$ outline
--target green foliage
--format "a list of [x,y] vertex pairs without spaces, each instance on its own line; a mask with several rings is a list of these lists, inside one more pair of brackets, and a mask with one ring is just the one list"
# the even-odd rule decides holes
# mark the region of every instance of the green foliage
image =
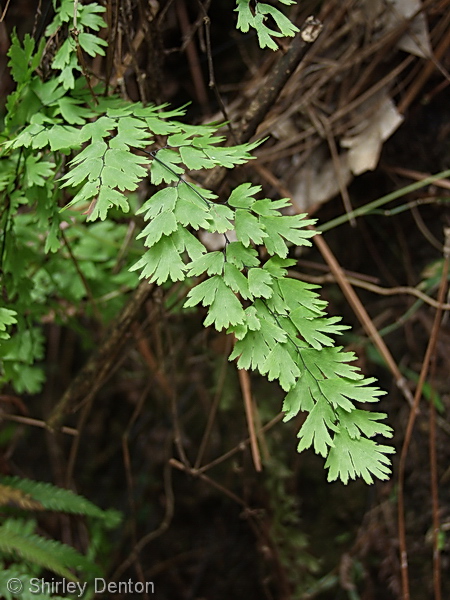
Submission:
[[9,338],[10,336],[7,330],[7,326],[17,323],[16,315],[16,311],[10,309],[4,308],[0,308],[0,339],[4,340]]
[[[376,402],[383,393],[350,364],[355,356],[334,345],[334,338],[346,329],[337,317],[329,318],[315,287],[288,277],[287,268],[296,262],[288,257],[291,246],[311,246],[314,221],[303,215],[285,214],[290,201],[260,198],[261,187],[243,183],[224,199],[192,180],[196,172],[218,167],[233,168],[248,161],[258,143],[225,146],[217,124],[191,126],[181,121],[185,110],[123,101],[107,94],[101,85],[92,91],[77,60],[77,49],[89,55],[103,54],[103,42],[91,32],[103,27],[102,8],[94,2],[84,6],[79,2],[75,28],[54,56],[54,76],[43,82],[35,71],[43,53],[28,36],[21,45],[15,36],[9,53],[11,69],[18,85],[8,102],[0,171],[5,173],[0,181],[7,199],[0,215],[3,231],[4,304],[0,313],[0,333],[5,336],[7,326],[15,325],[15,335],[1,346],[2,382],[11,382],[17,391],[37,392],[44,376],[33,364],[43,357],[42,319],[67,320],[67,313],[53,297],[75,304],[83,300],[94,315],[103,299],[124,283],[129,290],[137,284],[134,272],[158,285],[200,277],[187,296],[185,308],[206,307],[204,325],[229,332],[236,340],[231,357],[241,369],[252,369],[278,382],[287,395],[284,402],[285,421],[307,412],[299,433],[299,452],[311,447],[326,460],[330,480],[362,477],[367,483],[388,477],[390,447],[376,444],[375,435],[391,437],[391,429],[380,422],[386,415],[360,409],[360,403]],[[245,31],[254,26],[262,46],[277,47],[272,38],[295,33],[296,29],[271,5],[238,0],[238,27]],[[112,248],[124,238],[124,225],[116,221],[117,215],[130,212],[146,222],[136,241],[118,272]],[[75,26],[72,1],[64,0],[46,34],[51,35],[62,25]],[[210,252],[196,235],[200,229],[223,237],[224,251]],[[149,180],[152,192],[139,208],[134,193],[145,179]],[[266,17],[272,17],[279,31],[267,28]],[[112,241],[111,251],[105,253],[106,240]]]
[[98,572],[92,562],[69,546],[60,543],[54,540],[46,539],[33,533],[30,526],[33,522],[12,519],[8,519],[0,528],[0,552],[3,556],[12,558],[17,561],[31,563],[71,580],[77,580],[71,570],[72,569],[86,573],[93,572]]
[[[31,572],[25,564],[17,564],[9,565],[6,569],[0,562],[0,596],[6,600],[13,600],[18,597],[22,600],[65,600],[59,596],[44,592],[39,594],[34,588],[34,586],[29,585]],[[20,596],[12,593],[9,588],[11,587],[11,580],[18,580],[23,583],[27,581],[27,585],[23,585],[23,589],[20,593]]]
[[[0,556],[9,561],[14,560],[14,565],[7,571],[10,575],[5,579],[3,571],[0,578],[0,592],[4,598],[11,597],[7,584],[8,578],[25,576],[29,579],[31,574],[37,575],[45,569],[72,581],[77,581],[77,574],[82,575],[84,580],[97,576],[102,573],[90,556],[85,556],[70,546],[51,539],[47,539],[35,533],[36,523],[34,519],[26,518],[8,517],[0,527]],[[71,492],[49,484],[16,477],[1,477],[0,482],[0,505],[26,514],[31,510],[36,511],[49,510],[74,514],[102,521],[104,528],[116,527],[121,519],[120,514],[113,510],[103,511],[84,498]]]
[[119,524],[121,517],[117,511],[112,510],[104,511],[83,497],[68,490],[54,486],[48,483],[34,481],[18,477],[11,477],[4,476],[0,478],[1,486],[6,486],[14,490],[19,490],[41,505],[42,509],[74,514],[81,515],[102,520],[105,527],[114,528]]
[[[262,3],[257,0],[237,0],[237,5],[235,10],[238,14],[237,28],[246,34],[251,28],[255,29],[258,37],[258,41],[261,48],[267,47],[276,51],[279,47],[273,38],[288,37],[294,36],[299,30],[280,10],[271,4]],[[279,0],[280,4],[288,5],[295,4],[295,0]],[[271,23],[276,29],[269,27],[267,23]]]

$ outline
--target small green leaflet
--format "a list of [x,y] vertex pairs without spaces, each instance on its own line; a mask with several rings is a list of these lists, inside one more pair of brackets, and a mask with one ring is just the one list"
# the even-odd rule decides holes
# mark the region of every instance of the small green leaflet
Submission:
[[234,212],[228,207],[224,205],[216,204],[211,207],[209,217],[210,221],[210,225],[207,229],[212,232],[221,233],[225,233],[228,231],[233,229],[232,221],[234,216]]
[[274,38],[282,37],[281,33],[271,29],[265,25],[265,17],[261,12],[256,12],[254,16],[253,25],[256,31],[258,39],[259,44],[261,48],[268,48],[275,51],[279,49],[279,47],[273,39]]
[[[268,345],[268,336],[259,330],[254,330],[246,329],[243,337],[236,334],[237,340],[233,351],[229,358],[231,360],[238,358],[237,364],[238,368],[248,370],[258,370],[262,369],[270,351],[275,346],[275,341],[271,338],[272,346]],[[229,329],[229,333],[236,331],[239,332],[239,328],[234,327]],[[260,322],[261,327],[264,325]]]
[[81,32],[77,38],[81,48],[88,54],[92,57],[99,55],[104,56],[105,52],[104,48],[109,44],[106,41],[99,37],[89,33]]
[[209,159],[215,164],[228,168],[232,168],[237,165],[243,164],[247,161],[256,158],[248,154],[250,150],[260,144],[259,140],[257,143],[247,144],[231,147],[216,147],[211,145],[204,148],[204,152]]
[[259,322],[259,328],[256,332],[249,328],[246,333],[237,340],[233,351],[229,359],[232,360],[239,357],[238,364],[239,368],[259,370],[261,372],[265,369],[269,370],[271,365],[265,364],[270,352],[278,344],[284,344],[288,339],[285,331],[278,326],[275,320],[266,309],[264,303],[260,300],[256,300],[253,305],[254,313]]
[[[306,283],[290,277],[285,277],[278,275],[278,279],[276,288],[289,310],[293,312],[301,306],[310,311],[312,315],[321,316],[325,314],[323,310],[326,306],[326,302],[322,301],[317,293],[313,290],[318,289],[317,285]],[[292,261],[291,263],[285,266],[292,266]],[[274,262],[273,258],[268,262]]]
[[94,2],[95,3],[79,5],[79,18],[83,24],[83,26],[87,27],[95,31],[99,31],[102,27],[107,27],[107,25],[102,17],[100,17],[98,13],[102,13],[106,11],[106,8]]
[[191,276],[199,276],[206,272],[209,275],[222,274],[224,267],[224,256],[222,252],[216,251],[214,252],[210,252],[190,263],[188,270],[188,274]]
[[325,468],[329,468],[328,481],[333,481],[339,478],[344,484],[348,483],[349,479],[355,479],[361,476],[367,484],[373,484],[373,476],[381,480],[385,480],[389,479],[391,473],[390,460],[387,455],[395,452],[392,447],[381,445],[370,439],[364,437],[358,438],[351,438],[346,430],[341,429],[334,437],[333,442],[333,446],[330,450],[325,464]]
[[296,416],[300,412],[310,412],[313,408],[315,404],[313,398],[316,398],[320,396],[320,391],[317,382],[306,369],[304,370],[294,387],[292,387],[286,396],[283,405],[283,411],[285,414],[283,421],[287,421]]
[[253,243],[259,245],[264,243],[264,238],[268,237],[264,227],[261,227],[260,223],[257,217],[251,214],[248,210],[242,209],[237,209],[235,215],[235,228],[238,239],[247,247]]
[[71,59],[73,55],[76,51],[76,45],[74,40],[69,36],[63,43],[57,51],[54,57],[52,64],[52,69],[58,69],[62,70],[71,63]]
[[332,348],[323,348],[319,350],[311,348],[304,348],[302,351],[302,359],[307,369],[319,380],[324,376],[328,378],[332,378],[336,376],[343,377],[352,380],[362,380],[363,376],[360,372],[357,367],[348,363],[357,359],[353,352],[343,352],[341,347],[334,347]]
[[267,249],[270,254],[276,254],[282,258],[286,258],[288,252],[288,248],[285,239],[299,246],[311,246],[309,239],[315,235],[315,231],[306,230],[302,228],[315,224],[315,220],[305,220],[302,215],[279,215],[277,216],[260,216],[260,222],[266,232],[267,236],[265,243]]
[[378,397],[386,393],[375,387],[367,384],[373,383],[374,379],[364,379],[356,382],[352,380],[341,377],[332,377],[325,379],[319,381],[321,391],[330,401],[336,407],[340,407],[348,411],[352,411],[355,405],[349,400],[354,400],[362,403],[369,402],[374,402],[378,401]]
[[7,331],[7,326],[17,323],[16,315],[17,315],[16,311],[6,308],[0,306],[0,339],[7,339],[10,337]]
[[348,435],[352,438],[359,438],[363,435],[370,438],[378,434],[390,438],[392,437],[392,428],[378,421],[382,420],[386,418],[386,414],[364,410],[356,409],[350,413],[342,409],[338,408],[336,412],[341,426],[347,430]]
[[248,271],[248,284],[250,293],[253,297],[269,299],[273,293],[273,287],[272,289],[273,280],[272,276],[266,271],[264,269],[256,268],[250,268]]
[[255,202],[254,195],[262,190],[261,186],[253,186],[249,183],[244,183],[235,188],[230,195],[228,199],[228,205],[235,208],[242,208],[249,209],[253,206]]
[[140,181],[146,176],[147,172],[143,165],[147,165],[149,160],[145,157],[140,157],[135,155],[129,151],[113,148],[109,148],[104,155],[104,168],[102,174],[102,180],[110,187],[117,187],[122,191],[127,190],[132,191],[137,188]]
[[42,156],[40,154],[36,155],[28,155],[25,161],[25,179],[27,186],[32,187],[33,185],[40,186],[44,186],[48,178],[54,176],[55,166],[54,164],[46,160],[42,160]]
[[257,252],[252,248],[245,248],[241,242],[232,242],[226,245],[226,256],[227,260],[239,268],[242,269],[246,267],[257,266],[259,265],[259,260],[257,257]]
[[154,282],[158,285],[160,285],[169,279],[172,281],[182,281],[185,277],[185,265],[176,246],[172,237],[164,236],[148,251],[142,257],[130,270],[132,271],[141,270],[140,277],[149,279],[149,282]]
[[233,291],[237,294],[239,293],[243,299],[248,299],[252,297],[249,291],[248,281],[244,274],[234,265],[230,263],[225,263],[223,273],[223,279],[226,285]]
[[87,119],[95,116],[94,112],[84,107],[82,101],[68,96],[64,96],[58,100],[58,104],[61,114],[65,121],[71,125],[83,125]]
[[256,10],[261,14],[265,16],[271,16],[280,32],[284,36],[289,37],[293,37],[299,30],[283,13],[273,6],[265,3],[258,2]]
[[119,149],[130,152],[130,148],[145,148],[153,143],[153,137],[151,131],[149,130],[146,122],[142,119],[138,119],[130,116],[117,114],[117,134],[110,142],[110,148],[119,148]]
[[181,146],[179,150],[180,152],[180,156],[187,169],[192,170],[199,170],[204,168],[209,169],[215,166],[215,162],[205,155],[203,151],[191,146]]
[[300,441],[298,448],[299,453],[314,444],[314,451],[321,456],[326,457],[330,447],[334,447],[334,443],[330,433],[337,430],[335,423],[336,419],[334,411],[326,399],[323,397],[318,400],[310,411],[298,434]]
[[7,53],[10,59],[8,65],[11,70],[11,75],[15,81],[19,84],[29,81],[34,70],[39,66],[45,44],[45,39],[41,40],[38,51],[34,55],[35,41],[29,34],[25,34],[22,47],[14,30],[11,34],[11,45]]
[[238,14],[237,28],[246,34],[250,28],[255,26],[253,13],[250,9],[250,0],[237,0],[237,6],[235,10]]
[[98,219],[105,220],[109,210],[113,205],[120,209],[125,213],[128,212],[129,208],[128,200],[124,194],[107,186],[101,186],[97,199],[90,206],[87,219],[89,221],[94,221]]
[[216,275],[195,287],[189,292],[185,307],[191,307],[201,303],[205,306],[210,306],[207,317],[204,322],[205,327],[214,324],[215,328],[219,331],[224,328],[244,322],[245,315],[241,304],[232,291],[225,283],[220,276]]
[[154,218],[162,212],[171,212],[174,210],[178,197],[178,191],[176,187],[165,187],[158,191],[145,202],[136,212],[137,215],[144,214],[145,221]]
[[153,185],[157,185],[163,182],[168,183],[177,182],[180,180],[180,176],[184,173],[184,169],[178,165],[182,161],[179,155],[175,151],[163,148],[154,154],[153,160],[151,164],[151,177]]
[[330,334],[335,335],[340,334],[343,330],[348,329],[348,326],[340,325],[336,325],[341,321],[340,317],[327,318],[323,317],[318,318],[310,316],[312,311],[306,311],[302,305],[290,314],[290,318],[294,324],[298,332],[308,344],[310,344],[313,348],[320,349],[324,346],[334,346],[334,340],[326,334]]
[[178,224],[173,212],[167,212],[162,212],[153,219],[151,221],[137,237],[137,239],[144,237],[146,238],[145,242],[145,246],[149,248],[156,244],[160,240],[163,235],[168,236],[177,230]]
[[275,344],[273,349],[269,353],[265,361],[260,369],[261,374],[267,375],[269,382],[275,379],[279,380],[280,385],[284,391],[288,392],[295,383],[300,374],[300,370],[296,363],[297,356],[291,356],[288,344]]

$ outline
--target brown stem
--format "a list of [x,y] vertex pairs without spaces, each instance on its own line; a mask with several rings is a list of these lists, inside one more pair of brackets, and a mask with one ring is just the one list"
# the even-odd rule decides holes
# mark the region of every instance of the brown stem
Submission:
[[[249,107],[243,116],[234,136],[239,144],[246,143],[251,139],[273,105],[292,74],[305,56],[312,43],[319,36],[323,24],[309,17],[305,22],[300,33],[294,38],[287,52],[280,59],[270,74],[270,84],[267,80],[261,85]],[[226,168],[218,167],[211,171],[210,175],[205,180],[205,188],[218,188],[226,173]],[[309,32],[310,38],[304,33]],[[311,33],[310,27],[314,28]]]
[[398,489],[398,526],[402,589],[402,600],[409,600],[410,596],[406,539],[405,510],[404,485],[407,455],[422,393],[423,386],[426,380],[431,359],[435,350],[439,332],[442,316],[442,305],[444,301],[447,285],[450,257],[450,229],[446,229],[446,242],[444,248],[444,262],[442,275],[439,289],[437,299],[441,306],[436,311],[428,345],[426,351],[419,379],[414,397],[414,401],[410,413],[399,462]]
[[142,307],[152,292],[153,288],[147,281],[143,281],[139,285],[115,322],[107,333],[99,346],[71,383],[61,399],[55,407],[47,421],[47,427],[53,431],[59,429],[65,414],[71,410],[81,399],[86,402],[95,395],[110,371],[121,349],[127,340],[131,325],[139,314]]

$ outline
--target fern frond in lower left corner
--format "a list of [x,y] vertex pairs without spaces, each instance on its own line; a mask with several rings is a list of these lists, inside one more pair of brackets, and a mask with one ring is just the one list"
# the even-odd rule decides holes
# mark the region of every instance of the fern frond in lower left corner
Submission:
[[54,540],[46,539],[34,533],[30,533],[29,528],[30,522],[19,519],[8,519],[0,528],[0,554],[16,561],[31,563],[73,581],[78,581],[73,571],[91,572],[96,570],[93,563],[73,548]]
[[[83,516],[97,521],[105,529],[116,527],[119,523],[122,515],[114,510],[103,510],[85,498],[72,492],[47,483],[34,481],[17,477],[5,477],[0,477],[0,505],[7,510],[13,510],[14,514],[7,518],[0,527],[0,561],[8,565],[8,572],[18,572],[22,578],[35,577],[47,571],[72,581],[91,579],[102,574],[100,568],[93,559],[93,547],[89,548],[87,557],[72,547],[53,539],[46,538],[36,533],[37,523],[33,516],[38,511],[52,511]],[[7,587],[7,579],[0,577],[0,597],[8,598],[12,597]],[[0,567],[0,575],[4,575],[5,570]]]
[[[61,488],[45,482],[40,482],[18,477],[4,476],[0,478],[0,505],[7,503],[2,500],[7,490],[18,492],[20,491],[28,501],[40,504],[41,509],[73,514],[96,518],[101,520],[106,528],[113,528],[117,526],[121,519],[121,514],[114,510],[103,510],[82,496],[75,493],[69,490]],[[21,508],[29,508],[24,504],[15,504]],[[5,499],[11,505],[11,499],[6,496]]]

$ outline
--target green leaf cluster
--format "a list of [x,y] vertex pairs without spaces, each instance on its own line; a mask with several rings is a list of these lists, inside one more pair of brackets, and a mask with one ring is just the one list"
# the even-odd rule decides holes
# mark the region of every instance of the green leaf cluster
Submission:
[[[182,179],[181,174],[170,167],[173,185],[157,192],[140,209],[148,223],[140,235],[149,249],[132,269],[141,269],[141,276],[159,284],[182,280],[188,276],[204,278],[188,293],[185,308],[202,305],[208,309],[203,325],[233,333],[237,341],[229,360],[238,359],[238,368],[255,370],[280,384],[287,394],[284,404],[285,421],[304,411],[308,415],[299,432],[299,452],[311,447],[326,459],[330,481],[339,478],[345,483],[357,476],[372,484],[374,477],[386,479],[390,472],[388,455],[392,449],[378,444],[372,439],[376,434],[391,438],[391,429],[380,422],[387,415],[361,410],[355,403],[376,402],[383,393],[349,363],[355,359],[354,355],[334,346],[334,337],[345,330],[338,317],[326,317],[326,305],[315,291],[316,287],[288,277],[286,268],[296,263],[287,257],[290,244],[309,246],[314,233],[309,227],[315,222],[302,215],[282,214],[289,204],[287,200],[256,199],[260,187],[245,183],[233,190],[226,202],[219,204],[213,194]],[[224,251],[207,252],[187,228],[195,230],[202,228],[224,236]],[[271,258],[263,264],[256,250],[262,244]],[[182,162],[171,149],[172,165],[178,166]],[[235,241],[228,240],[232,231]]]
[[0,307],[0,339],[6,340],[10,338],[10,335],[7,330],[7,326],[17,323],[16,315],[17,315],[16,311],[9,309]]
[[24,562],[31,563],[75,582],[78,578],[73,574],[72,570],[85,573],[99,573],[94,564],[84,556],[71,547],[54,540],[44,538],[30,531],[28,526],[31,522],[13,519],[8,519],[0,527],[0,553],[5,557],[13,558],[18,562]]
[[[277,8],[272,4],[263,3],[256,0],[237,0],[235,11],[238,13],[237,28],[245,33],[252,29],[256,31],[260,48],[269,48],[277,51],[279,47],[273,38],[288,37],[292,37],[300,30]],[[280,4],[288,5],[295,4],[295,0],[279,0]]]
[[69,90],[75,87],[77,73],[82,73],[82,68],[79,64],[77,54],[78,50],[92,57],[105,55],[105,49],[107,42],[97,35],[90,32],[96,32],[107,26],[101,15],[107,10],[95,1],[89,4],[75,3],[71,0],[61,0],[59,8],[53,21],[47,28],[46,33],[47,37],[53,36],[62,29],[69,32],[65,40],[56,52],[52,62],[52,67],[55,71],[59,71],[57,78],[62,84],[63,88]]
[[[0,555],[3,559],[14,562],[9,570],[14,574],[9,577],[37,575],[45,569],[70,580],[77,581],[79,574],[85,580],[102,574],[90,557],[83,555],[72,547],[52,539],[48,539],[36,533],[36,522],[33,518],[7,517],[0,527]],[[24,512],[46,510],[76,514],[101,521],[105,528],[117,527],[121,519],[121,514],[112,510],[104,511],[84,498],[70,491],[49,484],[16,477],[1,477],[0,482],[0,503],[4,509]],[[0,592],[4,598],[10,597],[4,578],[0,576]]]
[[[10,579],[18,579],[22,582],[29,582],[31,577],[36,575],[36,572],[31,572],[29,567],[24,564],[8,564],[8,568],[0,563],[0,596],[5,600],[16,600],[19,596],[10,592]],[[66,598],[49,593],[46,591],[37,594],[34,588],[28,584],[23,586],[23,589],[20,594],[20,600],[66,600]]]
[[98,519],[102,521],[107,528],[114,528],[119,524],[122,516],[117,511],[111,510],[103,510],[82,496],[69,490],[58,487],[51,484],[32,480],[15,476],[2,476],[0,479],[0,484],[3,488],[7,487],[13,490],[19,490],[31,499],[40,504],[42,509],[83,516]]

